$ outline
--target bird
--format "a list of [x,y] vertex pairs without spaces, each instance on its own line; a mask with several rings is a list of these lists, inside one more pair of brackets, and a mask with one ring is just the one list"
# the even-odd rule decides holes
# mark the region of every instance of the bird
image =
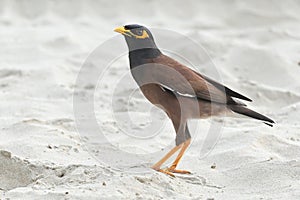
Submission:
[[[176,133],[175,146],[161,159],[150,168],[168,175],[175,177],[174,173],[183,174],[191,174],[191,172],[186,170],[177,169],[177,166],[191,142],[191,135],[188,126],[187,121],[191,119],[202,119],[227,113],[236,113],[250,117],[261,121],[270,126],[275,123],[272,119],[250,109],[241,101],[246,101],[251,102],[251,99],[241,94],[234,91],[220,83],[184,65],[172,58],[164,54],[157,46],[153,36],[149,29],[144,26],[136,24],[129,24],[114,29],[114,31],[123,35],[127,44],[129,51],[129,61],[131,74],[145,97],[153,104],[163,110],[171,120]],[[166,168],[161,167],[172,155],[179,151],[177,156],[171,166]]]

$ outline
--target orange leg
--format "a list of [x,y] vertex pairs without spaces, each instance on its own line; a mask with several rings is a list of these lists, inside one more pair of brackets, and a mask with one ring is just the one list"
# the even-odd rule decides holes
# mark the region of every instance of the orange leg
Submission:
[[182,144],[178,146],[176,146],[165,155],[162,159],[152,166],[152,169],[157,170],[159,170],[162,164],[167,160],[182,147]]
[[[190,143],[190,139],[180,145],[176,146],[167,153],[162,159],[152,166],[152,170],[153,169],[157,171],[161,172],[174,177],[173,173],[177,173],[190,174],[190,172],[188,171],[183,170],[179,170],[175,169],[176,167]],[[181,147],[181,149],[178,155],[170,168],[162,169],[160,169],[161,165],[167,160],[175,153],[180,149]]]
[[176,168],[184,153],[190,144],[191,139],[190,141],[190,139],[186,141],[183,144],[183,146],[180,151],[178,155],[172,165],[168,169],[169,172],[177,173],[186,174],[192,174],[188,171],[184,170],[180,170],[176,169]]

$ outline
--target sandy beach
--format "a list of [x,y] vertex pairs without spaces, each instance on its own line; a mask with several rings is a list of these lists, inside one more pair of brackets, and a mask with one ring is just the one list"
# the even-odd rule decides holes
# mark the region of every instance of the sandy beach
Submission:
[[[0,199],[193,199],[300,199],[300,16],[300,1],[276,1],[190,1],[140,1],[136,0],[126,1],[35,1],[10,1],[0,0],[0,118]],[[166,151],[175,145],[175,134],[170,121],[160,110],[152,106],[143,96],[130,76],[125,40],[112,30],[116,27],[137,22],[157,31],[164,30],[184,35],[203,48],[203,52],[195,51],[184,41],[164,40],[165,35],[157,36],[157,42],[163,49],[175,51],[197,61],[199,72],[213,76],[217,72],[225,85],[253,99],[249,107],[274,119],[276,123],[273,128],[252,119],[236,116],[189,122],[198,128],[192,133],[193,141],[178,168],[190,170],[192,175],[179,175],[174,178],[150,169],[151,165],[160,159]],[[222,123],[220,129],[207,151],[203,148],[212,123]],[[91,103],[95,117],[94,122],[85,115],[76,99],[86,102],[88,97],[93,97]],[[117,57],[108,67],[101,64],[104,59]],[[92,128],[97,123],[99,132]],[[82,77],[84,84],[77,84]],[[83,68],[87,73],[80,76]],[[99,77],[94,72],[103,72]]]

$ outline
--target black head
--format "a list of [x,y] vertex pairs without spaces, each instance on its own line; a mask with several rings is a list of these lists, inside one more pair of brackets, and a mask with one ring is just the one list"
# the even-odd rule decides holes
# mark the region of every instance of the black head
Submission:
[[129,50],[130,51],[132,51],[144,49],[157,49],[157,47],[154,41],[154,39],[150,31],[145,27],[140,25],[134,24],[129,24],[131,25],[127,25],[120,27],[117,28],[113,31],[120,33],[125,37]]

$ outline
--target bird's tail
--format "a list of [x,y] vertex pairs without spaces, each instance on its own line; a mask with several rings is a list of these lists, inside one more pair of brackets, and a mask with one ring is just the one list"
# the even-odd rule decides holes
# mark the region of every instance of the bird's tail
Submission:
[[229,107],[233,112],[251,117],[255,119],[264,121],[264,123],[270,126],[274,126],[271,124],[276,123],[273,120],[267,117],[252,110],[246,107],[239,105],[231,105],[233,106],[229,106]]

